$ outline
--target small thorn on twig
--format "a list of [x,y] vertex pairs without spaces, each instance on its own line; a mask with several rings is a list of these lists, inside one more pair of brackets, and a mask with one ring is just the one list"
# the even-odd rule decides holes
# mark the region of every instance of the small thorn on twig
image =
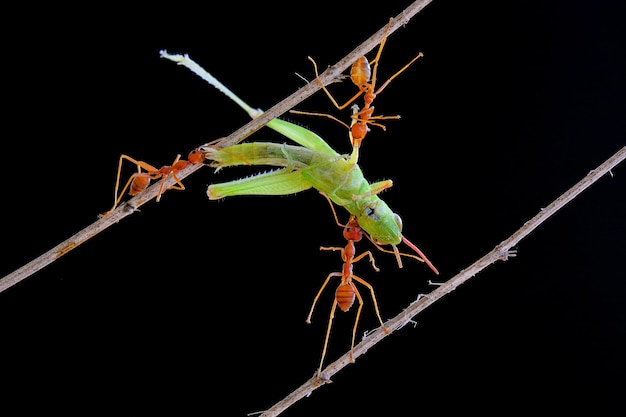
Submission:
[[411,324],[412,324],[415,329],[417,326],[417,322],[413,320],[410,318],[406,318],[400,325],[396,330],[397,331],[398,331],[404,328],[406,325]]
[[510,258],[518,256],[517,255],[517,249],[515,249],[511,248],[511,249],[504,248],[500,250],[498,258],[499,260],[506,261]]
[[126,206],[125,211],[136,212],[140,212],[141,210],[137,207],[129,204],[129,205]]
[[306,84],[309,84],[309,80],[307,79],[303,76],[296,72],[295,71],[295,75],[299,78],[303,80]]
[[435,282],[431,280],[428,280],[428,285],[437,286],[443,285],[445,283],[443,282]]

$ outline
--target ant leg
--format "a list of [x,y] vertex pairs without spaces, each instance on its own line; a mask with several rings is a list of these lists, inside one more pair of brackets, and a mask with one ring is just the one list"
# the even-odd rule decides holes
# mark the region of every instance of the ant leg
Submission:
[[185,186],[184,185],[176,175],[175,171],[174,173],[173,171],[171,174],[174,179],[176,183],[168,188],[168,190],[185,190]]
[[375,271],[378,272],[381,270],[376,266],[375,261],[373,255],[370,251],[366,251],[353,259],[352,262],[353,264],[361,259],[367,255],[369,256],[369,259],[372,266]]
[[[375,121],[379,120],[397,120],[401,118],[400,115],[392,115],[388,116],[382,115],[373,116],[366,118],[361,118],[359,114],[357,113],[356,121],[362,123],[373,126],[379,127],[384,131],[386,130],[386,126]],[[372,106],[368,111],[373,109]]]
[[119,177],[116,185],[115,194],[115,200],[113,205],[111,209],[104,213],[99,215],[100,218],[107,216],[115,210],[119,204],[124,195],[126,191],[138,175],[141,175],[141,173],[134,173],[129,179],[122,190],[118,197],[117,191],[119,183]]
[[373,287],[366,281],[352,274],[352,278],[361,284],[367,287],[370,291],[375,310],[383,331],[387,334],[389,334],[389,332],[385,326],[380,314],[376,298]]
[[379,88],[375,93],[376,95],[380,93],[390,82],[403,72],[410,66],[418,59],[424,56],[422,52],[420,52],[408,63],[393,75],[381,86]]
[[306,115],[311,116],[322,117],[326,117],[335,121],[341,124],[346,128],[349,129],[350,127],[349,125],[332,115],[324,113],[310,112],[294,110],[290,110],[289,112],[293,114]]
[[317,381],[321,377],[321,373],[324,359],[326,354],[329,338],[335,311],[338,303],[336,299],[335,299],[332,306],[329,318],[325,339],[322,351],[320,363],[319,368],[317,374]]
[[321,245],[320,250],[335,251],[339,250],[343,252],[345,249],[342,247],[326,247],[322,246]]
[[[135,160],[135,159],[127,155],[122,154],[119,159],[116,181],[114,192],[114,203],[112,208],[101,216],[105,216],[113,212],[121,200],[124,194],[136,176],[141,174],[143,169],[146,171],[156,171],[156,168],[142,161]],[[137,169],[137,173],[133,174],[127,182],[120,194],[118,194],[121,176],[121,172],[124,159],[136,165]]]
[[[355,342],[355,338],[358,324],[363,305],[363,300],[359,292],[354,283],[350,282],[350,285],[354,291],[359,303],[359,307],[358,307],[355,319],[352,335],[352,339],[350,353],[350,363],[354,363],[353,355],[353,351]],[[352,276],[353,278],[357,278],[353,275]]]
[[346,225],[340,223],[335,209],[332,200],[328,196],[326,193],[322,192],[319,193],[324,197],[325,197],[329,204],[335,220],[337,225],[340,227],[345,227]]
[[372,72],[371,81],[372,91],[374,90],[379,62],[382,52],[384,46],[387,40],[388,35],[393,18],[391,18],[386,28],[384,37],[379,45],[376,57],[369,63],[374,65]]
[[312,307],[306,320],[306,322],[310,324],[311,322],[311,318],[316,304],[321,294],[325,288],[329,281],[331,277],[336,276],[342,277],[342,273],[335,272],[330,274],[329,274],[319,290],[313,301]]
[[320,85],[322,89],[326,94],[330,100],[338,110],[343,110],[352,103],[360,96],[366,91],[362,89],[351,98],[347,102],[342,105],[339,105],[332,95],[328,90],[323,84],[320,79],[317,65],[314,59],[309,56],[308,58],[312,63],[314,68],[316,79]]
[[181,155],[179,153],[170,167],[165,166],[158,170],[158,174],[156,174],[154,179],[161,177],[161,182],[160,186],[159,191],[156,197],[156,202],[160,202],[161,196],[165,192],[164,187],[165,181],[169,175],[172,175],[178,185],[178,188],[175,184],[167,188],[167,190],[172,189],[184,190],[185,188],[181,182],[176,176],[176,171],[175,166],[179,163]]
[[[176,183],[171,186],[166,189],[168,190],[185,190],[185,187],[176,175],[176,173],[172,171],[170,173],[176,182]],[[167,179],[167,175],[162,178],[162,180],[161,185],[159,191],[159,192],[156,198],[156,202],[159,202],[163,193],[165,192],[164,187],[165,180]]]

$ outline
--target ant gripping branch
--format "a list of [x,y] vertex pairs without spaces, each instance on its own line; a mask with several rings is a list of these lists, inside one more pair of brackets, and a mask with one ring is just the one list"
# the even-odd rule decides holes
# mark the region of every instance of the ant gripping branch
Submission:
[[[205,153],[199,149],[195,149],[189,153],[187,160],[180,159],[180,153],[175,159],[172,165],[163,166],[158,169],[145,162],[136,160],[128,155],[121,155],[119,161],[115,189],[115,194],[113,208],[100,216],[106,216],[115,210],[127,190],[130,196],[134,196],[145,190],[149,185],[151,180],[163,179],[164,180],[171,174],[177,183],[168,189],[184,190],[185,188],[181,181],[177,178],[176,174],[191,164],[198,164],[203,162],[205,158]],[[118,192],[120,182],[122,166],[125,159],[137,166],[138,171],[131,176],[118,196]],[[159,202],[161,197],[164,192],[164,183],[162,183],[155,201]]]
[[[353,146],[359,147],[369,130],[368,125],[377,126],[385,130],[385,126],[378,122],[382,120],[399,119],[400,115],[390,116],[373,116],[374,108],[372,104],[377,95],[381,93],[389,84],[393,80],[403,72],[418,59],[424,56],[421,52],[415,56],[412,60],[394,74],[377,89],[376,86],[378,67],[383,48],[386,42],[392,19],[390,19],[385,35],[379,46],[378,51],[375,57],[371,62],[364,56],[359,57],[351,67],[350,76],[351,81],[357,86],[359,90],[355,95],[342,105],[338,103],[325,86],[321,83],[316,62],[311,57],[307,57],[313,64],[317,80],[326,94],[337,109],[342,110],[351,104],[362,95],[364,96],[364,104],[362,109],[355,108],[352,115],[353,123],[349,126],[351,142]],[[336,120],[338,120],[333,116],[326,114],[296,111],[291,113],[310,115],[324,116]]]

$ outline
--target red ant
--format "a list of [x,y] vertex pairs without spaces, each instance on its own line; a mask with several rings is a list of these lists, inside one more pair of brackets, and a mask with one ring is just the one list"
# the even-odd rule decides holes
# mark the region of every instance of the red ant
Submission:
[[[373,116],[374,108],[372,104],[377,95],[383,91],[389,83],[404,71],[418,59],[424,56],[421,52],[402,68],[393,75],[376,90],[376,84],[378,67],[383,48],[386,42],[391,23],[393,19],[390,19],[385,35],[379,46],[378,51],[375,57],[371,62],[364,56],[359,57],[351,67],[350,76],[351,80],[360,90],[343,105],[339,105],[332,95],[320,81],[317,65],[311,57],[308,58],[313,64],[317,80],[321,85],[321,87],[338,110],[342,110],[352,103],[360,96],[364,94],[364,105],[361,110],[355,104],[352,115],[353,123],[349,126],[351,142],[353,146],[359,147],[364,138],[369,130],[368,125],[377,126],[385,130],[385,126],[379,123],[380,120],[399,119],[401,116]],[[324,114],[306,112],[292,111],[292,113],[325,116],[337,120],[336,118],[330,115]],[[374,64],[373,69],[370,64]]]
[[[119,162],[116,181],[114,203],[113,207],[101,216],[109,215],[118,205],[127,189],[130,196],[134,196],[145,190],[149,185],[151,180],[163,179],[164,180],[171,174],[177,183],[167,189],[185,190],[185,188],[181,181],[177,178],[176,174],[188,166],[194,164],[202,163],[205,158],[205,153],[199,149],[195,149],[189,153],[187,161],[179,158],[182,156],[178,154],[171,166],[163,166],[158,169],[145,162],[136,160],[128,155],[121,155]],[[129,161],[137,166],[138,172],[134,173],[129,179],[120,194],[118,195],[122,165],[124,160]],[[164,182],[162,182],[157,196],[155,201],[159,202],[162,194],[164,193]]]
[[[371,251],[367,251],[356,256],[355,243],[360,241],[364,235],[376,248],[386,253],[395,254],[401,268],[400,255],[410,257],[422,262],[427,262],[436,273],[439,273],[430,263],[415,255],[385,249],[372,240],[370,236],[363,232],[356,217],[351,215],[347,224],[343,225],[338,219],[333,203],[325,193],[321,193],[329,203],[337,225],[344,228],[343,235],[347,242],[346,247],[321,247],[320,250],[340,251],[344,264],[341,272],[333,272],[328,275],[315,297],[306,322],[311,324],[311,319],[316,303],[332,277],[340,277],[341,281],[335,293],[335,298],[331,310],[319,367],[317,374],[317,380],[319,381],[328,344],[332,324],[337,306],[346,313],[353,305],[355,298],[358,299],[359,304],[352,333],[352,339],[350,353],[350,361],[354,363],[353,352],[357,328],[363,305],[363,300],[353,281],[357,282],[369,289],[372,299],[375,311],[384,332],[389,333],[382,320],[373,287],[368,282],[353,274],[353,264],[367,256],[375,271],[379,271]],[[414,245],[410,243],[411,247],[421,253]]]
[[329,274],[315,297],[309,314],[306,321],[307,323],[311,323],[311,317],[316,304],[321,294],[332,277],[341,277],[341,281],[335,293],[335,298],[331,310],[319,367],[317,375],[319,379],[327,349],[332,323],[337,304],[343,312],[347,312],[354,303],[355,297],[358,299],[359,303],[352,334],[352,340],[350,354],[350,361],[354,362],[352,355],[358,323],[363,305],[363,300],[353,281],[359,282],[370,290],[375,310],[383,330],[388,333],[381,318],[373,288],[369,283],[353,274],[353,264],[368,255],[373,268],[377,271],[379,271],[375,264],[373,256],[370,251],[365,252],[355,257],[355,242],[362,240],[363,232],[359,225],[356,217],[352,214],[347,224],[343,225],[337,220],[338,225],[344,227],[343,235],[347,241],[346,247],[321,247],[320,250],[340,250],[342,258],[344,262],[342,272],[333,272]]

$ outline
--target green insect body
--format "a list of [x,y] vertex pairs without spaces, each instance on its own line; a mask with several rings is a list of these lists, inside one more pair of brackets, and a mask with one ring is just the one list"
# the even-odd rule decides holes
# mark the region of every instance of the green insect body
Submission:
[[[205,148],[207,159],[211,160],[210,166],[220,169],[227,166],[246,165],[266,165],[283,167],[282,169],[224,183],[210,185],[207,192],[210,199],[218,199],[230,196],[253,195],[281,195],[295,193],[312,188],[324,193],[336,204],[342,206],[356,216],[362,228],[376,241],[383,244],[398,245],[402,239],[400,218],[375,194],[392,185],[390,180],[372,184],[368,183],[356,161],[358,155],[356,150],[348,157],[335,153],[319,152],[300,146],[272,143],[263,143],[255,142],[235,145],[225,148]],[[271,120],[283,126],[290,125],[300,127],[281,120]]]
[[[210,164],[218,170],[228,166],[255,165],[277,166],[281,169],[227,182],[209,185],[207,192],[210,199],[219,199],[232,196],[253,195],[287,195],[314,188],[323,193],[336,204],[341,206],[356,217],[360,226],[375,243],[391,245],[401,268],[402,264],[397,246],[402,241],[412,248],[420,257],[414,257],[425,262],[434,272],[439,273],[418,248],[401,234],[402,221],[377,194],[391,186],[393,181],[389,180],[369,184],[358,165],[359,148],[355,145],[351,154],[343,155],[336,152],[318,135],[307,129],[280,119],[268,121],[267,126],[300,145],[252,142],[221,148],[207,144],[201,148]],[[186,55],[171,55],[161,50],[161,56],[186,67],[223,93],[245,110],[253,119],[262,114],[261,110],[252,108]]]

